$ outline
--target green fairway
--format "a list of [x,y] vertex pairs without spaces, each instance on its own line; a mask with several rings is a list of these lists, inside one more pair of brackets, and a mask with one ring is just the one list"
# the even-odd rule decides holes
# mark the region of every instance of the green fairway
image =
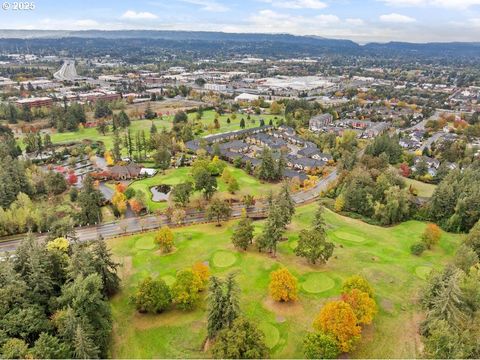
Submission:
[[431,272],[432,268],[428,266],[418,266],[415,270],[416,275],[420,278],[425,280]]
[[334,232],[334,234],[337,238],[353,242],[360,242],[358,243],[365,241],[365,238],[362,236],[358,235],[343,231],[338,231]]
[[212,265],[215,267],[220,268],[224,268],[232,266],[236,261],[236,256],[234,253],[225,251],[220,251],[215,253],[212,259]]
[[[190,167],[184,167],[180,168],[167,170],[163,173],[159,173],[153,177],[139,180],[132,183],[130,187],[136,190],[142,190],[147,196],[147,205],[151,211],[166,209],[168,205],[167,202],[153,202],[150,189],[161,184],[173,185],[192,180]],[[258,198],[266,196],[269,190],[275,191],[279,188],[279,184],[274,184],[264,183],[254,177],[247,174],[244,170],[228,166],[230,173],[238,182],[240,189],[234,194],[238,197],[248,194],[252,195]],[[219,196],[229,196],[227,189],[227,184],[223,181],[221,177],[217,177],[218,189]],[[192,196],[192,200],[202,195],[197,192]]]
[[323,292],[328,290],[334,287],[335,283],[328,275],[321,273],[314,273],[307,275],[306,280],[302,283],[302,287],[304,291],[315,294]]
[[[418,326],[421,320],[418,296],[429,270],[439,268],[450,260],[460,240],[460,236],[444,233],[439,244],[419,257],[410,254],[410,246],[419,240],[426,224],[414,220],[388,228],[377,227],[327,211],[328,238],[336,244],[333,256],[326,265],[309,265],[305,260],[294,256],[293,251],[300,230],[311,226],[316,205],[299,207],[285,236],[288,240],[280,243],[276,259],[252,249],[246,252],[236,251],[231,244],[231,237],[236,221],[229,222],[220,227],[210,223],[174,229],[176,252],[161,256],[156,249],[145,249],[153,243],[154,233],[144,233],[107,241],[115,257],[121,264],[122,291],[111,300],[114,318],[114,330],[110,356],[118,358],[204,358],[212,354],[203,352],[203,345],[206,337],[207,311],[206,293],[202,294],[200,303],[194,310],[186,312],[173,309],[157,315],[140,314],[136,312],[130,298],[138,282],[146,276],[160,276],[169,284],[173,283],[176,272],[199,262],[209,262],[211,273],[223,277],[235,271],[241,290],[241,308],[243,313],[263,330],[273,358],[303,358],[302,341],[307,331],[312,331],[312,322],[324,302],[340,296],[342,281],[353,274],[361,274],[371,282],[375,290],[379,311],[372,326],[366,328],[356,351],[349,354],[349,358],[414,358],[419,356]],[[294,303],[276,303],[268,296],[269,273],[284,265],[299,280],[299,299]],[[263,222],[255,222],[256,235],[262,230]],[[351,241],[360,236],[364,241]]]
[[264,322],[259,325],[259,329],[264,333],[265,337],[265,342],[268,348],[271,349],[275,347],[279,341],[280,339],[280,333],[276,326],[273,325],[267,322]]
[[412,179],[408,178],[404,178],[405,183],[406,182],[407,186],[411,186],[418,191],[418,196],[421,197],[431,197],[435,191],[436,185],[426,183]]
[[136,248],[140,250],[150,250],[154,248],[155,246],[153,239],[147,237],[143,237],[143,238],[138,239],[135,245]]
[[[267,114],[257,115],[250,115],[250,120],[247,119],[247,115],[239,113],[235,114],[236,119],[233,119],[233,114],[224,114],[219,117],[219,128],[214,128],[215,110],[204,111],[202,119],[196,121],[196,113],[192,113],[188,114],[188,118],[200,125],[196,128],[201,130],[197,136],[201,137],[212,134],[240,130],[240,121],[243,117],[245,121],[245,127],[248,128],[260,126],[260,119],[263,119],[266,125],[271,120],[275,123],[284,117],[280,115],[271,115]],[[113,134],[111,131],[103,135],[95,128],[82,128],[75,132],[51,133],[51,139],[52,143],[57,144],[72,142],[78,142],[83,140],[100,141],[104,143],[107,150],[113,149]],[[130,129],[133,134],[138,131],[144,130],[148,137],[152,123],[156,125],[158,132],[164,128],[168,130],[172,129],[173,119],[173,115],[169,115],[151,120],[139,119],[131,119]],[[123,140],[125,130],[120,130],[120,135]],[[19,140],[19,144],[23,147],[23,143]],[[230,124],[226,120],[230,118]]]

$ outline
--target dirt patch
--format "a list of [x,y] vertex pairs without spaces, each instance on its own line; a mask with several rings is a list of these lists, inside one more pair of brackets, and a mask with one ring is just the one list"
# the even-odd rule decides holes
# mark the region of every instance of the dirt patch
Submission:
[[301,301],[289,302],[288,303],[282,302],[277,302],[272,299],[268,296],[263,302],[264,307],[268,310],[274,312],[277,316],[282,318],[301,314],[305,311],[302,304]]
[[384,310],[385,311],[390,314],[394,312],[394,305],[392,301],[388,299],[382,299],[381,303],[380,304],[381,306]]
[[132,257],[130,256],[127,256],[123,257],[113,257],[113,260],[120,264],[118,271],[118,275],[120,279],[124,280],[131,276],[133,272]]
[[417,358],[421,357],[423,350],[423,345],[419,331],[420,325],[423,319],[423,314],[419,312],[412,312],[407,314],[406,315],[405,320],[403,327],[396,333],[398,336],[397,344],[404,349],[403,350],[402,353],[396,354],[400,357],[410,357]]
[[164,252],[161,250],[160,249],[154,252],[155,255],[160,256],[167,256],[173,254],[177,251],[177,248],[175,247],[169,252]]
[[364,326],[361,334],[362,336],[362,340],[368,342],[373,341],[375,334],[375,326],[372,324],[368,325],[366,325]]
[[134,327],[140,330],[146,330],[159,327],[170,326],[181,326],[187,324],[192,324],[195,320],[195,312],[186,313],[178,310],[167,310],[166,312],[159,314],[141,314],[137,312],[133,315],[131,323]]

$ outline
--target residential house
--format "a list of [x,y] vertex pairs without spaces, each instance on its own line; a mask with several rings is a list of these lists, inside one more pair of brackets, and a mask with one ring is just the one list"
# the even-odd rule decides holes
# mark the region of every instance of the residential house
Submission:
[[318,115],[314,117],[309,120],[309,129],[314,132],[317,132],[322,131],[323,128],[328,126],[332,124],[333,120],[333,116],[332,115],[327,113],[328,114],[324,114]]

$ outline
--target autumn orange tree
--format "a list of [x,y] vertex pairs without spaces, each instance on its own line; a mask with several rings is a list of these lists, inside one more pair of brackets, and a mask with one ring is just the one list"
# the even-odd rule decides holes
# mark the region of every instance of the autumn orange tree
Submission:
[[143,204],[136,199],[134,198],[133,198],[128,201],[132,210],[133,210],[136,215],[139,215],[142,211],[145,208]]
[[351,291],[353,289],[357,289],[368,294],[369,297],[373,299],[374,297],[374,291],[372,287],[368,281],[363,277],[359,275],[355,275],[346,279],[343,284],[342,289],[342,293],[347,293]]
[[125,184],[118,182],[115,186],[115,191],[117,192],[124,193],[126,191],[127,187]]
[[435,245],[438,244],[439,241],[441,237],[441,231],[439,227],[435,224],[431,223],[426,226],[424,233],[422,235],[422,240],[427,248],[430,249]]
[[297,279],[286,268],[282,268],[275,271],[270,274],[270,280],[269,289],[271,297],[276,301],[283,302],[296,301],[298,298],[298,290]]
[[373,321],[373,317],[377,311],[377,307],[375,301],[366,293],[357,289],[353,289],[348,292],[342,294],[342,300],[350,305],[355,314],[357,318],[358,324],[369,324]]
[[347,303],[341,300],[337,300],[326,303],[314,320],[313,325],[314,329],[318,331],[332,336],[338,343],[339,349],[343,352],[347,352],[353,349],[355,342],[360,339],[361,328],[358,324],[358,320],[351,306]]
[[167,226],[163,226],[157,233],[155,237],[155,241],[159,246],[161,251],[165,253],[168,253],[172,251],[174,246],[174,237],[173,233],[169,227]]

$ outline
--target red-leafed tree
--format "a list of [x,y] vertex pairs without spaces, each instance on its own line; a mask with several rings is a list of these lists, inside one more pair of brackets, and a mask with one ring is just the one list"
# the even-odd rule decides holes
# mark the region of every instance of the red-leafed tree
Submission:
[[72,173],[68,175],[67,180],[69,184],[73,186],[74,185],[77,183],[78,179],[78,177],[73,173]]
[[409,177],[411,173],[410,167],[406,163],[402,163],[400,166],[400,169],[402,176],[407,177]]

